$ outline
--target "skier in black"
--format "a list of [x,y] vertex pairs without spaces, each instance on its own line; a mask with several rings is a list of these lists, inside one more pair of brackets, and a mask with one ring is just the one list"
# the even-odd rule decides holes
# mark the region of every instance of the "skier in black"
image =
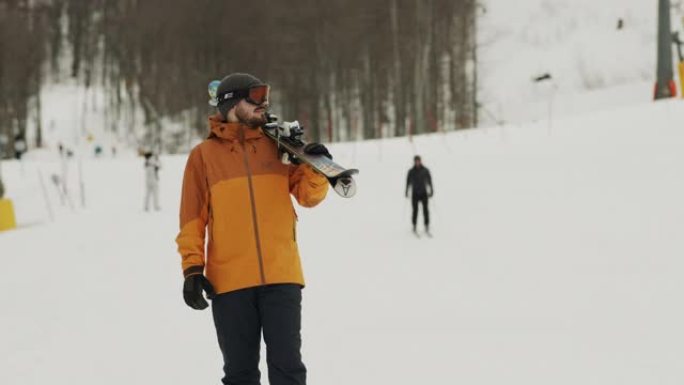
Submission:
[[417,232],[416,228],[418,212],[418,203],[422,203],[425,229],[425,233],[429,234],[429,218],[428,199],[433,196],[433,189],[431,175],[428,169],[423,166],[420,156],[416,155],[414,158],[414,165],[409,171],[407,177],[405,196],[409,198],[409,187],[411,187],[412,211],[412,217],[413,233]]

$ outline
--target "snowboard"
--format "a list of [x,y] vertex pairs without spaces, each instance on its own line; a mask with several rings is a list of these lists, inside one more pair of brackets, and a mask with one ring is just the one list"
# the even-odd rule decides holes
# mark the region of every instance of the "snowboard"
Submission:
[[304,153],[304,147],[309,143],[302,141],[303,128],[297,121],[291,122],[279,122],[276,115],[271,114],[267,114],[268,123],[261,128],[264,134],[276,142],[279,149],[283,152],[283,156],[282,160],[287,163],[292,160],[302,162],[308,164],[315,170],[325,176],[337,194],[345,198],[350,198],[354,196],[356,192],[356,184],[353,176],[359,173],[358,169],[348,169],[336,163],[324,155],[314,155]]
[[[356,192],[356,183],[352,176],[360,172],[356,169],[347,169],[334,162],[326,156],[320,155],[313,155],[304,153],[303,149],[308,144],[301,139],[303,135],[303,128],[297,121],[293,122],[278,122],[277,116],[272,114],[267,113],[267,117],[268,123],[261,128],[265,135],[276,142],[283,156],[281,160],[285,163],[291,162],[292,160],[307,163],[315,170],[325,176],[337,194],[345,198],[350,198],[354,196]],[[217,106],[217,91],[220,81],[214,80],[208,84],[209,104],[212,106]]]

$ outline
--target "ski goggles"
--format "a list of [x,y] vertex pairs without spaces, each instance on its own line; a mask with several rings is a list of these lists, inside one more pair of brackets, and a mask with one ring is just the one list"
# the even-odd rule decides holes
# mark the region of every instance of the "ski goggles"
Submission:
[[245,99],[249,103],[258,106],[268,102],[270,91],[270,86],[266,85],[260,85],[244,89],[231,91],[218,95],[217,98],[218,105],[222,104],[231,100]]

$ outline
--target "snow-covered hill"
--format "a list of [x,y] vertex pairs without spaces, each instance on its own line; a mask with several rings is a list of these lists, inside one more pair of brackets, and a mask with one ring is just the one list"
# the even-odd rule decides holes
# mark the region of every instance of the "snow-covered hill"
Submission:
[[[480,100],[484,107],[481,116],[484,124],[491,124],[496,121],[523,122],[548,117],[550,107],[553,115],[571,115],[579,111],[598,111],[608,106],[613,107],[622,106],[652,98],[656,61],[657,1],[631,0],[527,0],[521,1],[485,0],[479,18],[479,44]],[[672,1],[672,30],[682,30],[682,2]],[[532,78],[549,73],[553,80],[537,83]],[[618,21],[622,19],[622,28],[618,29]],[[585,98],[588,91],[595,97]],[[599,94],[600,104],[595,102]]]
[[[550,122],[505,126],[447,134],[331,146],[337,161],[360,169],[358,196],[348,201],[332,195],[317,209],[299,209],[299,238],[308,284],[304,294],[304,356],[311,384],[338,385],[416,384],[637,385],[678,385],[683,383],[684,313],[680,305],[684,296],[684,205],[684,110],[679,99],[665,102],[642,104]],[[182,302],[180,266],[174,243],[184,156],[163,157],[161,213],[142,212],[143,180],[142,160],[134,157],[91,159],[82,163],[86,208],[80,208],[77,162],[69,165],[69,179],[75,207],[61,206],[48,176],[61,170],[58,162],[43,153],[22,164],[2,162],[2,171],[9,195],[15,203],[20,229],[0,234],[0,383],[9,385],[218,384],[221,365],[210,313],[192,311]],[[432,202],[434,239],[417,239],[410,234],[408,202],[403,198],[405,175],[414,153],[420,153],[434,176],[436,195]],[[51,222],[39,179],[39,169],[56,219]]]
[[[504,122],[516,124],[614,108],[619,108],[651,100],[655,74],[657,2],[642,0],[483,0],[478,12],[478,81],[480,109],[480,126],[486,127]],[[41,92],[43,101],[42,122],[46,146],[54,150],[60,142],[71,148],[77,148],[80,155],[89,156],[99,144],[107,154],[114,146],[119,151],[135,150],[143,143],[142,112],[136,111],[114,123],[105,108],[105,94],[97,87],[86,90],[67,78],[52,79]],[[176,133],[191,143],[193,139],[184,122],[163,121],[165,131]],[[684,2],[672,1],[672,29],[682,30]],[[533,78],[549,73],[553,80],[536,83]],[[34,130],[29,130],[29,143],[33,143]],[[623,24],[622,30],[617,28],[619,19]]]

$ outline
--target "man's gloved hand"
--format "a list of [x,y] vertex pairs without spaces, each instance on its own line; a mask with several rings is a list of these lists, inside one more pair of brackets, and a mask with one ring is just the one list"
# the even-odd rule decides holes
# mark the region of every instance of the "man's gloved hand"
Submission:
[[196,310],[202,310],[208,307],[208,304],[203,295],[203,289],[207,294],[207,298],[212,299],[214,298],[216,294],[211,284],[203,274],[194,274],[185,278],[183,289],[183,296],[186,304],[190,307]]
[[320,143],[308,143],[303,149],[304,153],[312,155],[322,155],[327,157],[331,160],[333,158],[326,147],[326,146]]

